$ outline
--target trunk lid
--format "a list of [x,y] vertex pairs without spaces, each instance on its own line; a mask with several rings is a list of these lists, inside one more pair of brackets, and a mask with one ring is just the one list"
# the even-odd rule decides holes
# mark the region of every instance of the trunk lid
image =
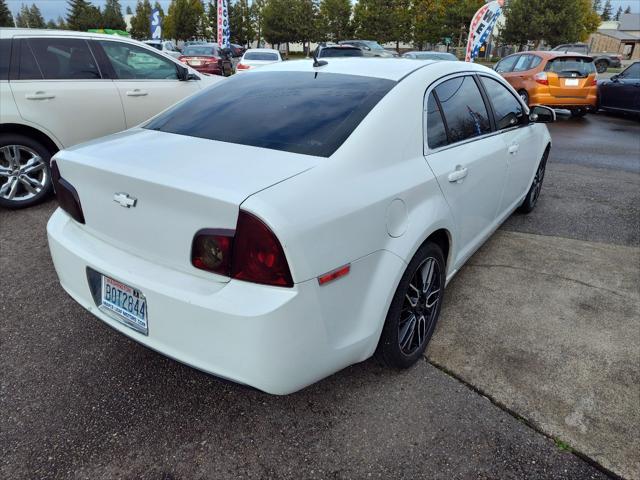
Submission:
[[[214,274],[198,270],[192,266],[190,257],[192,240],[197,231],[204,228],[235,230],[240,204],[250,195],[298,174],[312,167],[320,160],[316,157],[142,129],[133,129],[61,152],[55,156],[62,176],[75,187],[78,192],[86,222],[83,229],[120,249],[159,264],[211,278]],[[215,276],[221,281],[228,281],[227,277]],[[135,200],[135,206],[126,207],[127,203],[131,204]]]
[[563,56],[549,60],[544,68],[547,74],[550,94],[559,98],[586,98],[590,91],[596,73],[592,58],[583,56]]

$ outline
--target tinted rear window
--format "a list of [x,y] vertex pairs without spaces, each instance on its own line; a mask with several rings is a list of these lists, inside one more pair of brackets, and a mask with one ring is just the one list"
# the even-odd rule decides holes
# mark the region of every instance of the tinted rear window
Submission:
[[217,55],[217,50],[215,47],[199,46],[190,46],[184,48],[182,54],[186,56],[195,56],[202,55],[204,56]]
[[574,58],[570,57],[561,57],[549,61],[545,67],[545,71],[557,73],[560,76],[571,76],[571,74],[575,73],[582,76],[586,76],[596,71],[592,60],[593,59],[581,57]]
[[11,48],[11,39],[2,39],[0,42],[0,80],[7,80],[8,78],[10,60]]
[[325,48],[320,51],[320,58],[335,57],[363,57],[363,51],[357,48]]
[[329,157],[344,142],[367,114],[396,83],[390,80],[343,74],[304,72],[256,72],[249,75],[234,76],[215,86],[193,96],[149,122],[145,128],[171,133],[316,156]]
[[269,52],[247,52],[244,56],[245,61],[246,60],[271,61],[278,61],[278,54]]

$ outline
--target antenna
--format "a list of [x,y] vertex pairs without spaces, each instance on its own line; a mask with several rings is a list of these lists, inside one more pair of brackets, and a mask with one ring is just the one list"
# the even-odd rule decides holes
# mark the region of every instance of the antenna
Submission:
[[315,68],[324,66],[329,64],[328,63],[328,62],[324,60],[318,60],[317,55],[319,49],[318,48],[314,51],[313,58],[313,67]]

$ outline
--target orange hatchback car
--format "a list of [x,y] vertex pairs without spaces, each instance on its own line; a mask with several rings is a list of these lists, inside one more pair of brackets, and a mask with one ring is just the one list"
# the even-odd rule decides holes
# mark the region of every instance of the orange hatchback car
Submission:
[[582,116],[589,112],[597,110],[597,75],[595,66],[591,57],[579,54],[548,51],[531,51],[518,53],[505,57],[495,66],[495,70],[503,76],[514,88],[528,105],[542,105],[570,110],[573,116]]

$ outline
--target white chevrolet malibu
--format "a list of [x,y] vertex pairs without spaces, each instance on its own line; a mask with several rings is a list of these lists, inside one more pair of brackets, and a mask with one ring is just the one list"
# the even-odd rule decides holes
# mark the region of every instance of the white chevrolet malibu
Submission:
[[49,246],[62,287],[80,304],[116,330],[157,351],[206,372],[276,394],[288,394],[374,354],[390,367],[407,368],[421,357],[438,321],[445,286],[471,255],[514,210],[532,211],[539,196],[551,139],[544,123],[556,118],[546,106],[529,110],[502,77],[485,67],[462,62],[416,62],[408,59],[344,59],[314,67],[311,61],[285,62],[229,79],[187,99],[136,128],[57,153],[51,169],[60,206],[48,223]]

